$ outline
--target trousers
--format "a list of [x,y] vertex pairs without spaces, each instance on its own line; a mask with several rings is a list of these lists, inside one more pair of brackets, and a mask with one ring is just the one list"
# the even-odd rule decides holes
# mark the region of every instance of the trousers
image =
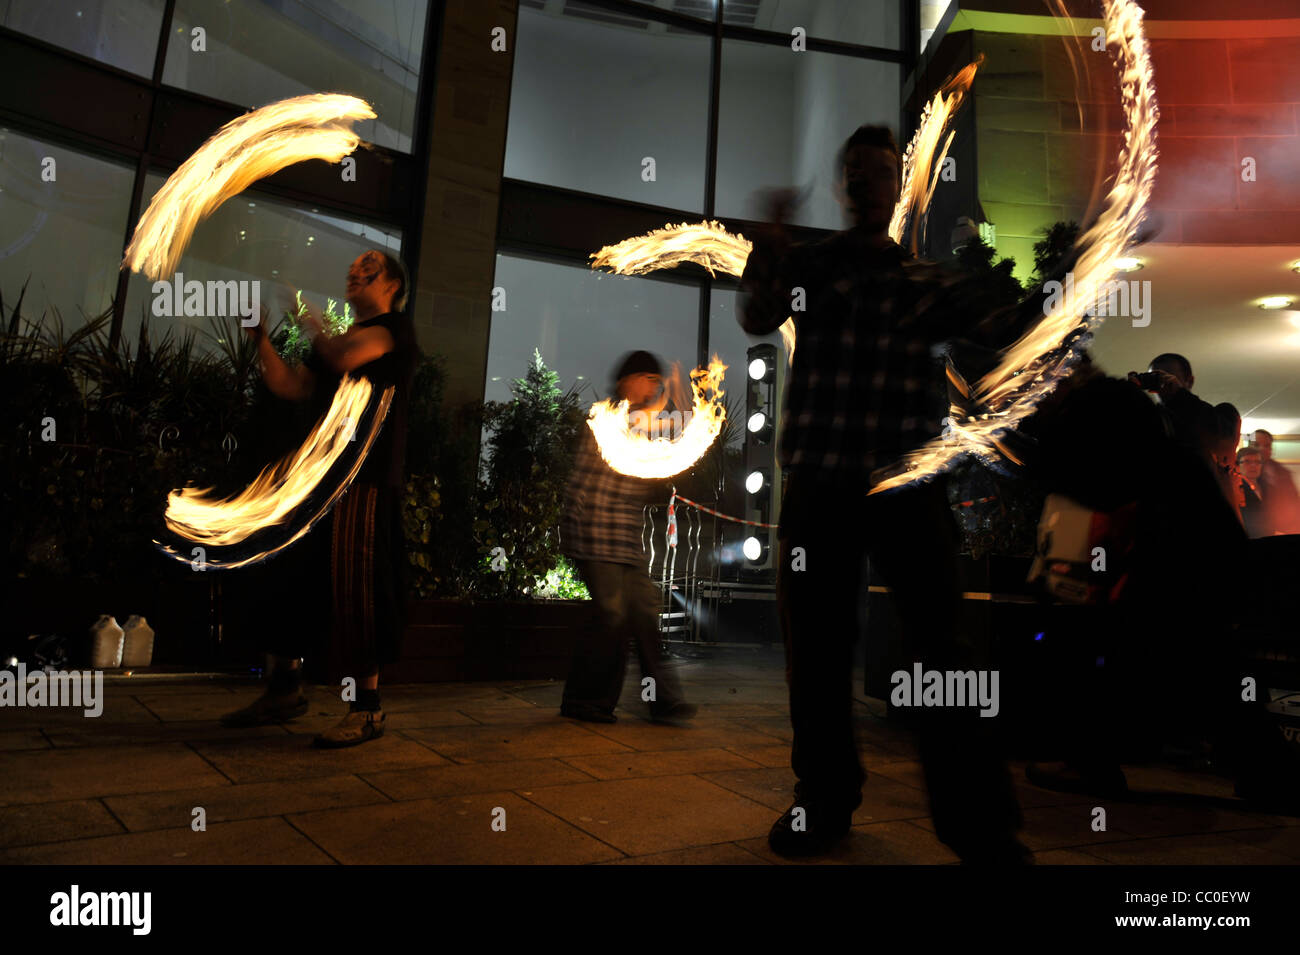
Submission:
[[[975,653],[958,626],[960,593],[957,531],[940,481],[868,498],[862,486],[833,485],[813,475],[787,473],[778,535],[780,542],[777,595],[786,653],[786,668],[793,734],[792,767],[798,780],[797,797],[855,805],[866,777],[855,742],[851,690],[854,648],[858,641],[862,561],[867,555],[889,585],[911,656],[927,670],[972,670]],[[916,714],[918,743],[937,836],[960,854],[1006,843],[1022,823],[1008,768],[997,752],[988,726],[975,707],[922,707]]]
[[649,704],[653,714],[685,701],[676,675],[665,667],[660,650],[660,634],[657,621],[659,594],[644,566],[587,560],[578,562],[580,574],[588,588],[595,606],[593,621],[578,637],[563,695],[563,703],[592,707],[604,713],[612,712],[620,699],[626,671],[628,641],[633,641],[638,654],[643,678],[651,678],[653,691]]

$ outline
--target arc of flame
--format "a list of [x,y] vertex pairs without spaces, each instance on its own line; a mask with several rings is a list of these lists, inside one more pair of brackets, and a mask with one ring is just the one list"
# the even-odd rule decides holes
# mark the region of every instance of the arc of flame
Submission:
[[[924,107],[918,128],[905,149],[900,194],[889,227],[889,236],[900,244],[909,222],[923,223],[947,153],[956,133],[950,131],[945,139],[944,133],[962,104],[984,59],[983,54],[950,78]],[[917,253],[921,229],[913,228],[911,240],[912,251]]]
[[680,436],[674,440],[649,436],[643,432],[633,430],[629,423],[629,402],[610,399],[593,404],[588,421],[603,459],[615,470],[631,476],[653,479],[672,477],[697,462],[718,436],[725,420],[722,383],[727,366],[715,355],[706,369],[695,369],[690,374],[693,399],[692,413]]
[[871,489],[872,494],[927,478],[952,465],[962,455],[973,454],[994,465],[1002,458],[1018,461],[1003,437],[1035,410],[1079,359],[1102,318],[1086,314],[1116,273],[1114,262],[1134,243],[1154,186],[1158,155],[1156,143],[1159,114],[1148,46],[1142,23],[1144,13],[1134,0],[1103,0],[1106,45],[1113,53],[1120,80],[1124,133],[1115,179],[1096,222],[1075,242],[1076,260],[1073,270],[1074,294],[1051,310],[1002,354],[1000,362],[971,388],[975,400],[989,409],[989,413],[960,421],[953,419],[948,437],[936,439],[904,457],[894,473]]
[[[164,518],[167,528],[180,538],[207,547],[229,547],[244,542],[256,531],[285,524],[308,500],[337,461],[343,458],[357,438],[357,426],[374,393],[368,379],[348,376],[341,381],[330,408],[297,451],[264,469],[245,490],[227,499],[212,499],[210,489],[187,488],[170,493]],[[391,386],[379,396],[375,416],[346,475],[293,535],[246,558],[228,562],[209,560],[216,567],[231,569],[255,563],[281,550],[305,535],[319,518],[324,516],[349,486],[377,438],[395,391]],[[165,553],[187,562],[191,559],[156,541]]]
[[354,151],[362,140],[349,128],[353,121],[377,118],[365,100],[342,94],[309,94],[272,103],[227,123],[168,178],[140,219],[121,265],[155,280],[174,273],[198,223],[226,201],[256,181],[297,162],[313,159],[336,163]]
[[[138,222],[121,265],[155,280],[174,273],[198,224],[225,202],[259,179],[299,162],[317,158],[335,164],[351,153],[363,142],[351,128],[353,122],[377,117],[365,100],[343,94],[310,94],[274,102],[229,122],[214,134],[168,178]],[[206,547],[229,548],[243,543],[259,530],[286,525],[318,490],[326,476],[354,445],[356,426],[373,398],[369,380],[346,377],[340,382],[328,411],[297,451],[263,470],[247,489],[228,499],[213,500],[208,489],[185,488],[169,495],[163,523],[177,537]],[[228,562],[211,561],[214,566],[230,569],[258,562],[301,538],[337,501],[359,471],[382,426],[393,395],[391,387],[379,397],[370,429],[342,480],[333,487],[294,535],[251,556]],[[164,553],[181,560],[190,560],[171,546],[154,541]]]

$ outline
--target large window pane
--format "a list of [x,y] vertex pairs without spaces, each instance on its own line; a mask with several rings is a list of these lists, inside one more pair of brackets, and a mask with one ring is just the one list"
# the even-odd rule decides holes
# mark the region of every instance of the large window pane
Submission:
[[837,230],[847,224],[832,189],[835,160],[839,147],[860,124],[883,124],[898,132],[900,67],[892,63],[817,52],[796,53],[785,47],[736,41],[724,41],[720,99],[716,207],[718,215],[757,218],[759,211],[754,192],[764,188],[794,186],[809,189],[807,201],[792,217],[796,224]]
[[[269,310],[268,325],[272,329],[283,316],[284,298],[278,289],[281,283],[300,291],[318,309],[333,297],[342,311],[347,269],[357,255],[372,247],[400,255],[401,233],[346,219],[315,209],[286,205],[250,191],[230,199],[199,225],[178,269],[186,281],[260,280],[260,299]],[[205,348],[214,347],[204,332],[211,331],[210,317],[155,317],[151,310],[154,299],[151,281],[133,272],[129,282],[123,329],[123,338],[134,343],[143,316],[148,312],[150,332],[158,339],[170,327],[178,337],[192,328]],[[146,180],[144,209],[166,178],[163,174],[151,173]]]
[[[620,14],[618,24],[573,14],[571,4],[562,15],[520,7],[505,163],[505,176],[688,211],[702,211],[706,161],[711,38],[670,31],[662,25]],[[645,158],[654,159],[653,181],[647,181]]]
[[[164,83],[251,108],[305,93],[345,92],[371,103],[379,118],[354,126],[365,141],[402,151],[411,152],[424,30],[428,0],[265,0],[177,0],[164,69]],[[204,51],[195,51],[194,28],[204,29]]]
[[68,331],[82,324],[81,313],[93,316],[110,307],[116,287],[135,169],[42,141],[10,129],[0,128],[0,292],[3,296],[6,321],[23,285],[28,283],[22,313],[33,319],[50,310],[58,310]]
[[136,74],[152,76],[163,16],[164,0],[19,0],[0,0],[0,25]]
[[643,277],[625,277],[506,254],[498,254],[494,285],[504,290],[506,309],[493,312],[485,400],[509,400],[511,381],[524,376],[537,348],[547,366],[559,374],[562,389],[577,385],[586,403],[611,396],[610,379],[618,361],[629,351],[643,349],[657,354],[667,370],[673,361],[680,362],[684,382],[689,383],[688,372],[695,367],[698,337],[699,291],[696,285]]
[[777,3],[760,0],[724,0],[724,22],[788,34],[801,26],[809,37],[890,49],[900,49],[901,4],[911,0],[781,0]]

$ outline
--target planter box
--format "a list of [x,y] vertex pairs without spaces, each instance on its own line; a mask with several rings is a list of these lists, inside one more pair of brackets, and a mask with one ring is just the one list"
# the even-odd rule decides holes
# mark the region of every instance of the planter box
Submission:
[[566,678],[576,637],[582,628],[590,625],[595,610],[592,601],[556,601],[472,603],[455,600],[418,600],[410,603],[401,661],[382,670],[380,683],[561,679]]

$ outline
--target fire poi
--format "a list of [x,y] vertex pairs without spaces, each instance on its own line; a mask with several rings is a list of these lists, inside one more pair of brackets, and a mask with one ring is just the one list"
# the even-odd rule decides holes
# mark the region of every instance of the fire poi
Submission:
[[[1077,240],[1073,278],[1076,294],[1067,307],[1052,309],[1002,354],[1001,362],[968,390],[987,413],[951,418],[948,431],[907,456],[869,491],[875,493],[932,478],[970,454],[995,464],[1009,456],[1001,437],[1024,420],[1070,371],[1102,320],[1085,312],[1116,271],[1114,264],[1135,241],[1153,187],[1157,165],[1156,130],[1159,116],[1141,7],[1133,0],[1103,0],[1106,46],[1112,52],[1121,87],[1125,134],[1114,181],[1097,221]],[[638,275],[692,261],[709,271],[740,276],[753,245],[741,235],[728,233],[716,220],[701,223],[672,225],[604,248],[592,255],[592,266],[627,275]],[[890,237],[900,244],[910,224],[914,251],[952,134],[944,135],[971,85],[979,65],[978,59],[955,74],[926,105],[919,127],[905,150],[900,195],[890,227]],[[792,318],[779,328],[789,355],[797,345]],[[616,457],[635,457],[626,447]]]
[[[391,387],[377,394],[367,380],[348,376],[341,381],[328,411],[296,452],[265,468],[243,492],[218,501],[206,490],[188,488],[170,493],[163,521],[173,540],[154,542],[169,557],[214,569],[231,569],[262,561],[304,536],[346,491],[378,435],[394,393]],[[157,281],[175,272],[196,226],[227,200],[259,180],[297,162],[314,159],[338,163],[362,143],[350,127],[352,122],[377,116],[367,103],[353,96],[315,93],[283,100],[253,111],[226,124],[168,178],[138,223],[121,265]]]

